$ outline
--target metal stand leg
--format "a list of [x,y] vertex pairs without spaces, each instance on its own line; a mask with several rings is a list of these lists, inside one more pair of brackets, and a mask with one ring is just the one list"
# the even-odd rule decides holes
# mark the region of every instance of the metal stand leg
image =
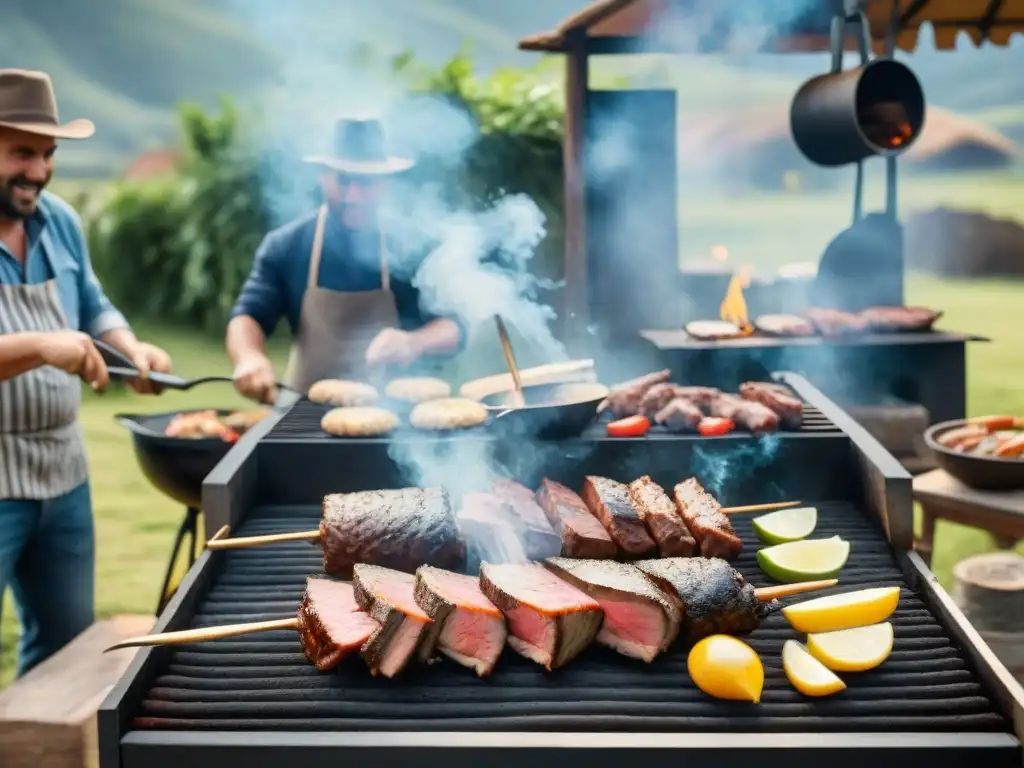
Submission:
[[161,614],[167,603],[173,596],[174,592],[168,593],[175,565],[186,536],[188,537],[188,544],[187,555],[189,568],[194,564],[196,557],[197,528],[199,512],[198,508],[188,507],[178,530],[167,569],[161,589],[156,612],[157,617]]

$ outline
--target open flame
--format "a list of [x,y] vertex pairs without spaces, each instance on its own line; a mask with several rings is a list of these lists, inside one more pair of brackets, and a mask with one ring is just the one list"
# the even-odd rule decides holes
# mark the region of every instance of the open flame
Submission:
[[749,269],[742,268],[730,279],[725,296],[720,305],[720,319],[733,324],[746,334],[752,333],[753,329],[749,322],[747,305],[742,291],[750,285]]

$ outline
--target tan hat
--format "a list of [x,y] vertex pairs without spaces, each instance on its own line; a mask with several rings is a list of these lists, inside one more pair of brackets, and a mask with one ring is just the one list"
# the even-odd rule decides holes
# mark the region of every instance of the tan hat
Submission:
[[50,77],[43,72],[20,69],[0,69],[0,127],[10,128],[33,134],[63,139],[87,139],[95,133],[95,125],[90,121],[82,118],[62,125],[59,120],[57,106]]
[[324,166],[338,172],[355,175],[390,175],[407,170],[415,164],[413,160],[388,155],[385,149],[384,131],[381,121],[377,119],[357,119],[345,118],[337,121],[334,133],[334,154],[330,156],[310,156],[303,158],[305,162]]

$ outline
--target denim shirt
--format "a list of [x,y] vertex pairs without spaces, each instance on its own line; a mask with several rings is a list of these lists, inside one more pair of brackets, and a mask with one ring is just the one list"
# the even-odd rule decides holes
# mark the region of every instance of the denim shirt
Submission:
[[112,330],[130,327],[127,321],[106,296],[93,270],[80,218],[70,205],[55,195],[44,191],[34,214],[25,221],[28,240],[27,255],[23,266],[4,244],[0,243],[0,284],[17,285],[41,283],[55,278],[61,303],[70,328],[98,337]]

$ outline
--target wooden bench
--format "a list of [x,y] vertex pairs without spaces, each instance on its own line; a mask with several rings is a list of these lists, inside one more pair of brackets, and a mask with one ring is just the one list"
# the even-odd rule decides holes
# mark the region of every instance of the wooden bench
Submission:
[[997,547],[1001,549],[1012,549],[1024,536],[1024,491],[1000,492],[975,490],[965,485],[940,469],[913,478],[914,499],[921,504],[923,517],[922,524],[922,534],[915,544],[915,548],[926,562],[930,563],[934,546],[936,521],[942,519],[982,529],[992,534]]
[[95,623],[60,651],[16,681],[0,695],[0,767],[9,768],[98,768],[96,725],[95,715],[100,704],[134,656],[134,648],[103,654],[103,649],[121,640],[150,631],[155,620],[152,616],[123,615]]

